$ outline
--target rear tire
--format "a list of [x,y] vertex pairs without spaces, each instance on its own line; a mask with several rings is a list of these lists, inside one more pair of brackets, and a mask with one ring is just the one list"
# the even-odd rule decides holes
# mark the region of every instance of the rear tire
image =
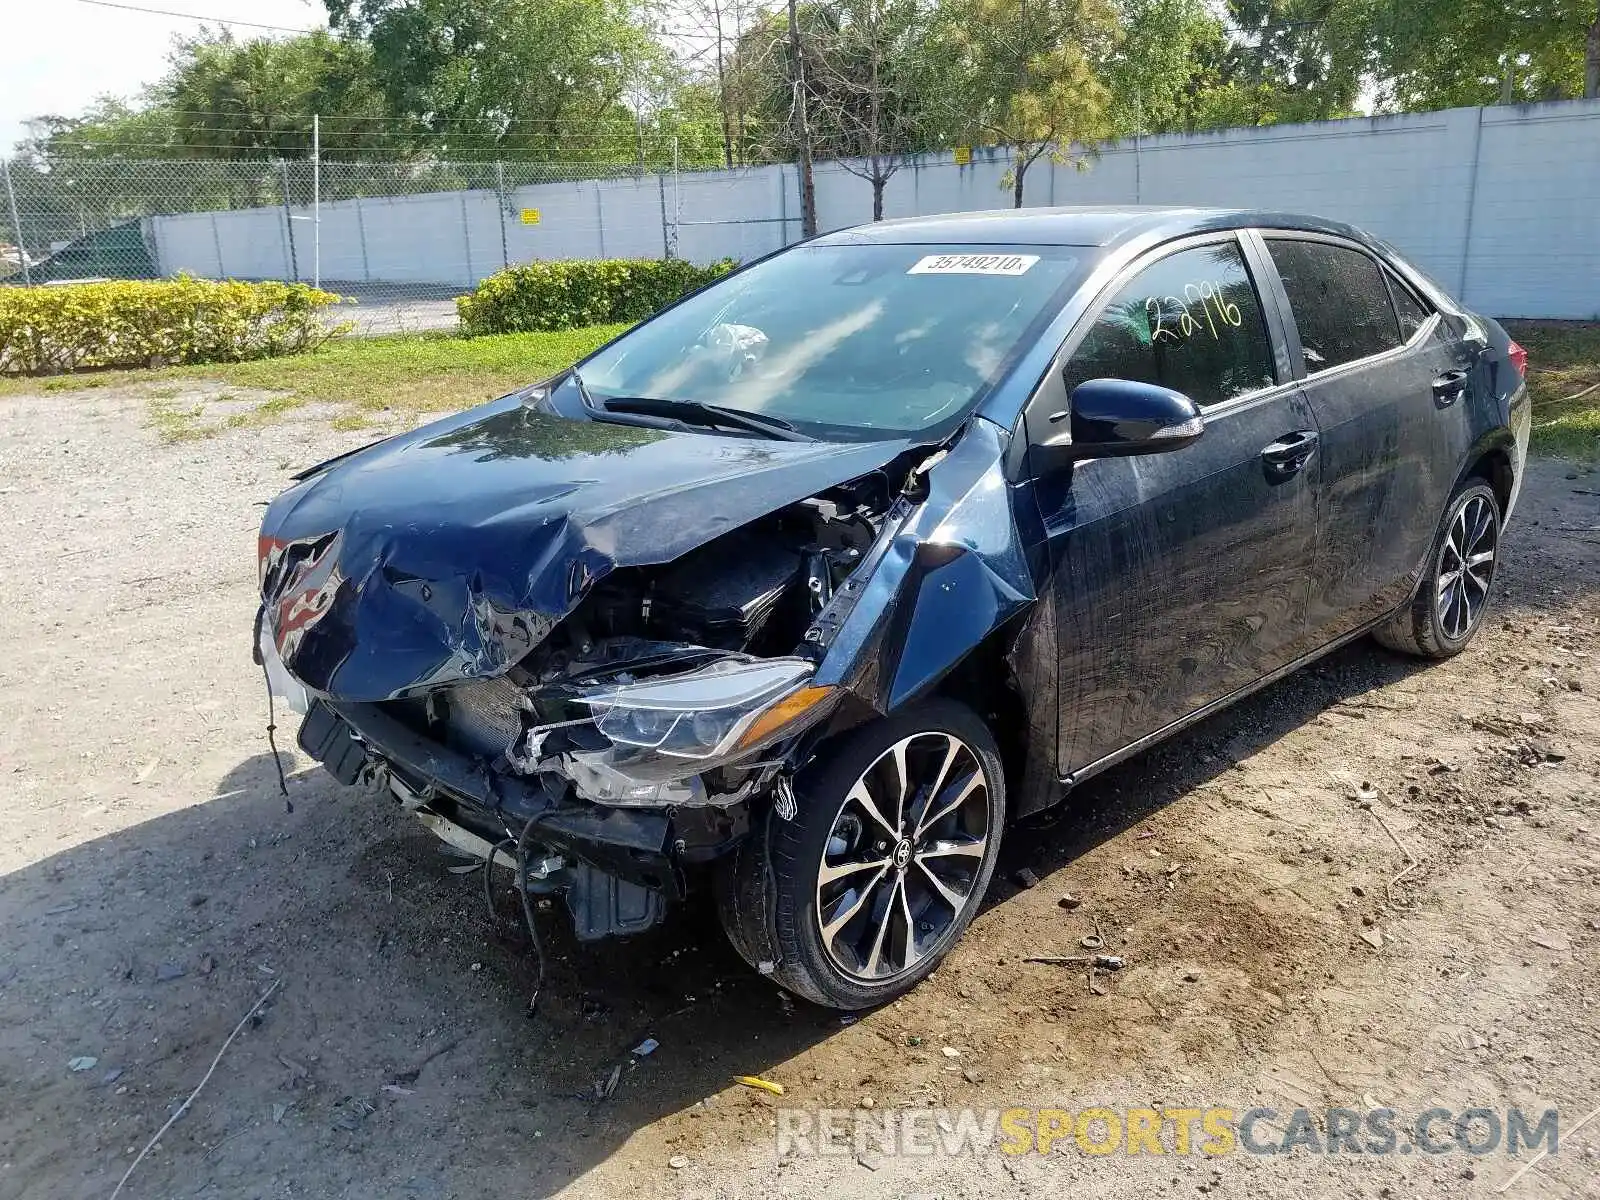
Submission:
[[1004,781],[999,755],[989,729],[969,708],[940,698],[852,730],[801,771],[795,782],[798,814],[790,821],[770,813],[720,872],[718,893],[722,922],[734,947],[747,961],[793,993],[826,1007],[851,1010],[880,1005],[908,991],[935,969],[975,916],[994,871],[1005,813]]
[[1429,566],[1412,602],[1372,634],[1386,648],[1432,660],[1443,660],[1462,652],[1481,624],[1498,564],[1502,517],[1499,502],[1491,485],[1475,476],[1463,482],[1447,506],[1430,558]]

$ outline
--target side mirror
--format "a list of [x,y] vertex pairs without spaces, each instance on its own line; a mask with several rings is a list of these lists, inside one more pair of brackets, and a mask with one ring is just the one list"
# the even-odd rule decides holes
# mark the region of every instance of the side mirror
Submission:
[[1181,449],[1197,440],[1204,432],[1204,422],[1194,401],[1182,393],[1153,384],[1121,379],[1092,379],[1081,384],[1071,393],[1068,413],[1054,415],[1051,420],[1070,419],[1069,429],[1049,435],[1042,444],[1052,460],[1061,462],[1089,458],[1151,454]]

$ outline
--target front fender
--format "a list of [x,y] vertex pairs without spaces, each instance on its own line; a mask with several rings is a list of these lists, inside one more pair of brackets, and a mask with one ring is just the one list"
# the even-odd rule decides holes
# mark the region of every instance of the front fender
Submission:
[[815,683],[842,687],[877,713],[887,714],[925,695],[997,629],[1036,602],[1036,587],[1016,522],[1004,468],[1008,433],[985,419],[975,418],[948,452],[924,472],[926,495],[919,501],[903,496],[890,512],[880,536],[864,562],[817,617],[806,638],[823,652]]

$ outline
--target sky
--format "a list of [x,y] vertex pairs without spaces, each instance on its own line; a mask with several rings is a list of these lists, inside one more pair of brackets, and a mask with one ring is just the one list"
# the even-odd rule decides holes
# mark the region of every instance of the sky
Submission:
[[[80,0],[0,0],[0,45],[5,47],[0,74],[0,155],[8,154],[24,133],[23,120],[46,113],[74,115],[99,95],[131,96],[163,74],[174,35],[193,35],[201,29],[201,21],[92,5]],[[320,0],[116,0],[132,6],[192,14],[212,19],[214,25],[228,18],[302,30],[326,24],[326,10]],[[268,31],[235,25],[236,36],[268,35]]]

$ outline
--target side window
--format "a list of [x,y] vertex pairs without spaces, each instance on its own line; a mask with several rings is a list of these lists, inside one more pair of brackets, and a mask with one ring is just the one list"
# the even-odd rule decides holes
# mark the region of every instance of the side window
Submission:
[[1149,266],[1111,300],[1073,354],[1064,372],[1068,391],[1091,378],[1118,378],[1154,383],[1183,392],[1200,405],[1210,405],[1274,384],[1273,358],[1260,304],[1237,242],[1229,241],[1179,251]]
[[1386,268],[1385,274],[1398,316],[1402,340],[1409,341],[1432,314],[1415,295],[1407,285]]
[[1299,333],[1308,373],[1312,374],[1388,350],[1401,344],[1400,327],[1381,268],[1370,256],[1358,250],[1322,242],[1269,238],[1266,243],[1282,280]]

